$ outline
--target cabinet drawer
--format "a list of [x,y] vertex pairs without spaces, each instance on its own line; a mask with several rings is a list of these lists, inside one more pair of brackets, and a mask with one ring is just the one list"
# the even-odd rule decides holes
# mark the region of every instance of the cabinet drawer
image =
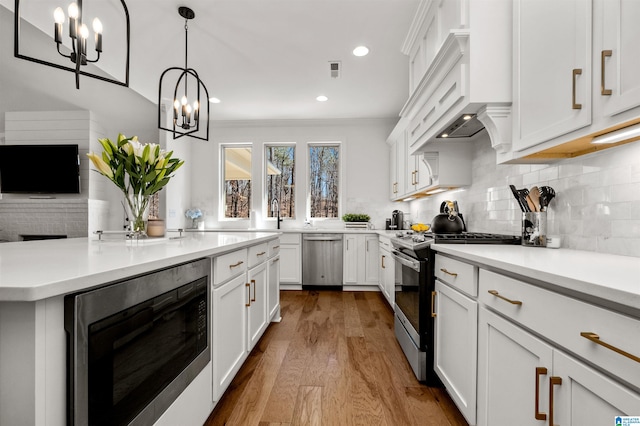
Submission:
[[440,255],[436,255],[435,266],[435,277],[455,288],[469,295],[474,297],[478,295],[478,268],[473,265]]
[[299,233],[283,233],[279,236],[280,240],[280,244],[300,244],[301,242],[301,234]]
[[255,245],[248,248],[248,268],[251,268],[267,260],[268,256],[268,243],[265,242],[261,244]]
[[[640,389],[640,362],[616,351],[617,348],[631,356],[640,357],[640,319],[631,317],[537,287],[527,283],[485,270],[480,270],[479,279],[479,300],[494,310],[499,312],[564,348],[574,353],[602,370],[614,375]],[[585,337],[584,333],[594,333],[602,344],[597,343]]]
[[243,249],[219,256],[214,259],[214,286],[222,283],[233,277],[237,276],[247,271],[247,249]]
[[280,239],[276,239],[268,242],[268,256],[269,258],[273,257],[279,253],[280,249]]

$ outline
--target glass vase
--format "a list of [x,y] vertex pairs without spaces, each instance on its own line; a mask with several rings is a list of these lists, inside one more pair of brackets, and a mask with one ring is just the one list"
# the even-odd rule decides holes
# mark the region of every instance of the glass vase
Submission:
[[129,228],[130,236],[135,238],[146,237],[146,230],[148,215],[147,209],[149,205],[150,197],[139,194],[127,194],[125,198],[129,217]]

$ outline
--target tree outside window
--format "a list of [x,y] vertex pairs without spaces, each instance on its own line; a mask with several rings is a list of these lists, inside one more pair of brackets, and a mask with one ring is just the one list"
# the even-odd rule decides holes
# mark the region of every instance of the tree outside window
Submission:
[[251,202],[251,147],[228,147],[223,147],[224,167],[224,218],[249,218]]
[[339,218],[339,172],[340,166],[339,149],[339,145],[335,144],[314,144],[309,146],[309,180],[310,214],[311,218]]
[[278,201],[280,217],[287,218],[295,218],[295,145],[265,145],[266,172],[267,217],[275,217],[277,214],[272,209],[274,199]]

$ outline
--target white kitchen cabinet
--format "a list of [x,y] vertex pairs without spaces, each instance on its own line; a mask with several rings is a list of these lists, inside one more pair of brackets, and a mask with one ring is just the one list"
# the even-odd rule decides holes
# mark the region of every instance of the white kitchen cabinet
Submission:
[[390,147],[390,199],[395,200],[402,199],[407,192],[406,181],[406,169],[407,165],[406,160],[407,156],[406,151],[406,130],[399,124],[394,130],[387,141]]
[[405,178],[407,183],[407,192],[411,193],[422,190],[430,186],[433,183],[430,169],[423,159],[423,153],[419,153],[415,155],[407,155],[407,161],[406,172],[407,174]]
[[[442,278],[437,277],[435,285],[434,311],[435,315],[434,326],[434,368],[454,402],[469,424],[474,425],[476,421],[477,338],[478,316],[478,301],[464,294],[459,290],[469,288],[472,295],[477,295],[477,267],[438,255],[437,254],[435,266],[437,270],[443,270],[447,271]],[[466,270],[472,271],[467,275],[463,275]]]
[[348,285],[378,285],[378,235],[344,234],[343,245],[343,284]]
[[592,6],[591,1],[516,0],[514,4],[513,75],[513,147],[516,152],[590,125],[592,117],[591,92],[592,70],[591,62],[592,50],[591,38]]
[[381,236],[379,238],[379,287],[386,299],[392,309],[395,309],[395,262],[391,255],[391,244],[389,238]]
[[276,254],[276,256],[268,260],[267,268],[268,282],[268,293],[267,297],[268,309],[268,320],[278,322],[280,321],[279,297],[280,293],[280,256]]
[[242,365],[248,354],[248,334],[246,306],[249,302],[250,296],[250,287],[247,282],[246,275],[242,275],[220,286],[213,289],[212,306],[212,335],[213,393],[214,401],[218,401]]
[[247,347],[249,351],[254,347],[266,329],[268,323],[267,300],[268,296],[267,281],[267,264],[265,262],[248,271],[249,295],[249,300],[247,308],[248,340],[248,345]]
[[280,282],[283,284],[302,284],[302,260],[301,237],[301,233],[283,233],[280,237],[280,246],[279,251],[281,260],[280,263]]

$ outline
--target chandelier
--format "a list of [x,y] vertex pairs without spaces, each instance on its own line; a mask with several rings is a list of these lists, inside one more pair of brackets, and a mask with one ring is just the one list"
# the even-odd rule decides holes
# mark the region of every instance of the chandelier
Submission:
[[[178,12],[185,20],[185,60],[184,67],[170,67],[163,72],[160,78],[158,96],[158,128],[172,132],[174,140],[184,136],[189,136],[197,139],[208,140],[209,134],[209,111],[208,92],[204,84],[194,69],[188,67],[188,21],[195,17],[195,13],[189,7],[179,7]],[[167,74],[172,72],[177,71],[178,76],[172,96],[172,127],[162,127],[162,98],[163,80]],[[202,111],[203,103],[200,98],[203,91],[204,106],[206,106],[206,111]],[[203,119],[202,125],[204,136],[202,135],[200,123]]]
[[102,42],[102,34],[103,26],[101,20],[95,17],[92,24],[94,35],[94,41],[95,59],[89,59],[87,52],[87,42],[90,34],[87,25],[83,23],[83,0],[76,0],[69,5],[67,10],[68,18],[68,36],[71,42],[71,48],[69,53],[65,53],[60,49],[63,44],[64,23],[67,17],[61,7],[57,7],[54,12],[54,39],[59,55],[68,59],[74,64],[73,68],[26,55],[20,52],[20,28],[22,20],[20,14],[20,0],[15,0],[14,51],[14,57],[65,70],[75,73],[76,88],[79,89],[80,74],[104,81],[128,87],[129,83],[129,65],[130,25],[128,9],[124,0],[120,0],[122,11],[126,24],[126,52],[124,81],[117,80],[106,76],[91,73],[80,68],[90,63],[98,62],[103,49]]

